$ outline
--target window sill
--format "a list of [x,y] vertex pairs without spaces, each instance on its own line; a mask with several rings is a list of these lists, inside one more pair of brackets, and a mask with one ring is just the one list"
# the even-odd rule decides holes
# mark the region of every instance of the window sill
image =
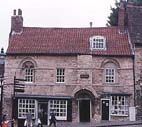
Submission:
[[62,120],[60,121],[64,120],[67,120],[67,117],[60,117],[56,116],[57,121],[58,120]]
[[34,82],[25,82],[25,84],[34,84]]
[[65,84],[65,82],[56,82],[56,84]]
[[120,86],[120,84],[118,83],[103,83],[103,85],[114,86]]
[[128,115],[115,114],[111,114],[111,116],[120,117],[128,117]]

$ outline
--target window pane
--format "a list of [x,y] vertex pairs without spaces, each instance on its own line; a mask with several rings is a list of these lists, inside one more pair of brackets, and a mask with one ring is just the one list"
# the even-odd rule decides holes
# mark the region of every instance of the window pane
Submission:
[[128,115],[128,98],[125,96],[111,96],[111,106],[112,106],[111,110],[111,114],[116,115]]
[[61,68],[63,69],[60,68],[60,70],[58,67],[57,72],[57,77],[56,75],[57,82],[62,83],[64,83],[64,79],[65,77],[64,72],[65,74],[65,69]]
[[35,100],[31,99],[18,99],[18,118],[26,118],[26,114],[29,113],[31,113],[34,119],[35,117]]
[[57,118],[58,116],[58,119],[62,120],[66,120],[67,118],[67,101],[65,100],[53,100],[49,101],[50,106],[49,107],[50,114],[53,110],[53,108],[56,115]]
[[25,80],[28,82],[33,82],[33,78],[34,74],[33,71],[34,73],[33,68],[25,68]]
[[95,49],[105,49],[105,38],[100,36],[96,36],[96,37],[92,39],[92,48]]
[[115,69],[111,68],[107,68],[109,69],[105,69],[105,82],[108,83],[114,83],[115,81]]

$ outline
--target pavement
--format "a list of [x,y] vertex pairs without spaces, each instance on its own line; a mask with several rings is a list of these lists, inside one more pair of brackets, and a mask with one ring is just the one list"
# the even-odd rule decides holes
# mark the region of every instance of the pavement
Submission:
[[126,122],[122,121],[102,121],[99,123],[79,123],[65,122],[57,122],[57,127],[142,127],[142,121],[124,121]]

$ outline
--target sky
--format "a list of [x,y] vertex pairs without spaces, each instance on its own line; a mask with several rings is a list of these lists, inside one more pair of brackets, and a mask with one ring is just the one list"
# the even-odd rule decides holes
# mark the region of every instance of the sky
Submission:
[[11,16],[13,15],[13,11],[14,9],[18,10],[19,8],[22,9],[22,13],[24,21],[24,23],[23,21],[24,26],[33,27],[66,27],[89,27],[89,23],[91,22],[93,23],[93,27],[105,27],[107,22],[107,18],[110,14],[110,6],[114,7],[115,0],[0,0],[0,48],[3,48],[2,47],[6,50],[8,46],[8,37],[10,32],[11,26]]

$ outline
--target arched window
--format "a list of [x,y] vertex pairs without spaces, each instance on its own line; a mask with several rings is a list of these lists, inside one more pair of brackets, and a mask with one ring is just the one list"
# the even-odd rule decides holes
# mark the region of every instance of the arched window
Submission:
[[106,60],[103,64],[103,79],[104,83],[111,84],[118,83],[118,63],[116,61],[110,60]]
[[24,71],[24,75],[26,82],[33,82],[34,80],[34,64],[30,61],[26,61],[23,65],[23,67],[22,67]]

